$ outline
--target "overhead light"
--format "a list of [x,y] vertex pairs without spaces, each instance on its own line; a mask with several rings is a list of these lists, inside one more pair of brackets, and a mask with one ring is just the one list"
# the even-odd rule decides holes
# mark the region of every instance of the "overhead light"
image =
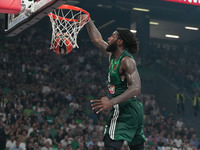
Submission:
[[133,33],[137,33],[137,31],[135,30],[129,30]]
[[140,11],[147,12],[151,11],[149,9],[139,8],[133,8],[133,10]]
[[192,30],[196,30],[196,31],[200,29],[196,27],[185,26],[185,29]]
[[103,4],[97,4],[97,7],[103,7]]
[[151,25],[159,25],[159,23],[157,22],[150,22]]
[[171,38],[175,38],[178,39],[180,37],[177,35],[166,34],[165,37]]

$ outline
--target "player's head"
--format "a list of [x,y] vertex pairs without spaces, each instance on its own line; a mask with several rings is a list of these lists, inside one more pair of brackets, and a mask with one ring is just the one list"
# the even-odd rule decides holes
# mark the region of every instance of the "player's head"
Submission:
[[106,47],[106,51],[111,52],[115,52],[117,49],[117,41],[116,39],[113,43],[109,44],[107,48]]
[[138,50],[139,49],[138,42],[135,36],[129,29],[123,28],[117,28],[116,30],[118,35],[118,39],[120,39],[123,41],[123,45],[124,49],[126,49],[130,52],[128,53],[135,54]]
[[108,39],[108,48],[107,46],[106,51],[114,53],[112,52],[115,52],[117,49],[117,44],[118,38],[118,34],[116,31],[114,32],[113,33]]

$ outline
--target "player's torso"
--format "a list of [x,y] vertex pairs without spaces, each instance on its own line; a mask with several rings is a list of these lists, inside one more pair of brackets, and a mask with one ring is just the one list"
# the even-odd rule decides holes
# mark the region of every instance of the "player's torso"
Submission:
[[123,58],[127,56],[131,57],[133,60],[133,58],[130,53],[129,53],[125,50],[118,59],[115,60],[113,56],[111,56],[110,61],[108,75],[108,86],[110,93],[113,97],[115,97],[121,94],[128,88],[127,83],[127,81],[124,75],[120,65]]

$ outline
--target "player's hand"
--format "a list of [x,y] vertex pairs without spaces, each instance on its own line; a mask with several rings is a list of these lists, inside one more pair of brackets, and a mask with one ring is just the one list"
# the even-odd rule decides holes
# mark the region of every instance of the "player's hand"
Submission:
[[77,18],[80,23],[80,25],[82,25],[89,20],[89,16],[85,14],[81,14],[83,15],[79,15],[78,18]]
[[92,110],[98,110],[96,112],[97,114],[104,110],[106,110],[113,106],[113,105],[110,100],[111,99],[106,98],[108,97],[103,97],[99,100],[91,100],[92,105],[91,103]]

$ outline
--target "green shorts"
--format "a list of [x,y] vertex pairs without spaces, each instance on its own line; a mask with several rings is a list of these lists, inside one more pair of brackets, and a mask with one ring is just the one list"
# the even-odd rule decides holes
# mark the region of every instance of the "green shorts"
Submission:
[[114,105],[111,109],[111,110],[107,123],[104,134],[109,134],[110,138],[113,140],[122,140],[127,141],[129,145],[136,145],[141,143],[145,141],[145,137],[143,131],[143,104],[135,99],[131,99],[127,101],[120,104]]

